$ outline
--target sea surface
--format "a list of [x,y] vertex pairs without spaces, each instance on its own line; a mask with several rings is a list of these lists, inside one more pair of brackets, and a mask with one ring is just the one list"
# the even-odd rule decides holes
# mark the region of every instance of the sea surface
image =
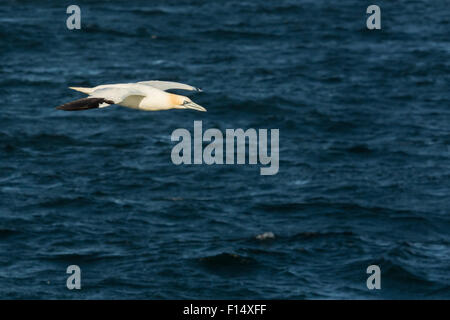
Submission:
[[[21,1],[0,1],[0,299],[362,299],[450,299],[450,13],[448,1],[357,1],[295,0],[233,1]],[[261,165],[176,165],[171,162],[172,132],[179,127],[193,132],[194,121],[202,121],[204,129],[279,129],[279,172],[275,175],[260,175]],[[155,79],[182,82],[202,88],[203,92],[186,94],[209,111],[180,110],[145,112],[115,106],[80,112],[54,110],[59,105],[85,96],[68,86],[88,87],[106,83],[134,82]],[[366,29],[366,8],[373,3],[381,7],[381,30]],[[81,30],[68,30],[66,8],[73,3],[81,8]],[[81,290],[67,290],[67,266],[76,264],[81,270]],[[381,290],[368,290],[366,268],[375,264],[381,269]]]

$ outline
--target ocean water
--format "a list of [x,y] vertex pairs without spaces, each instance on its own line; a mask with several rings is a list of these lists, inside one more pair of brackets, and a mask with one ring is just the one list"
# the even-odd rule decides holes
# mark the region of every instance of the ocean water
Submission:
[[[450,299],[450,61],[450,19],[448,1],[327,1],[323,0],[207,1],[0,1],[0,299],[227,299],[419,299]],[[173,165],[171,133],[179,127],[193,132],[193,122],[202,120],[204,128],[279,129],[279,173],[271,176],[260,175],[260,165]],[[209,112],[182,110],[142,112],[117,106],[80,112],[55,111],[55,106],[84,96],[67,87],[141,81],[154,79],[176,81],[200,87],[204,92],[188,95]],[[369,31],[366,27],[366,8],[373,3],[381,6],[381,30]],[[66,29],[66,7],[74,3],[81,7],[81,30]],[[81,290],[68,290],[66,269],[70,264],[81,267]],[[367,290],[367,266],[378,265],[381,270],[381,290]],[[257,237],[270,232],[273,236]]]

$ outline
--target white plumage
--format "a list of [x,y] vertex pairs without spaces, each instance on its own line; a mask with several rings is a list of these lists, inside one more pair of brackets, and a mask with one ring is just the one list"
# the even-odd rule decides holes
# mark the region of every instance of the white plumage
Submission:
[[206,111],[206,109],[195,103],[187,97],[167,92],[164,90],[176,89],[194,91],[202,91],[192,86],[185,84],[173,82],[152,80],[154,81],[146,81],[135,83],[114,84],[100,85],[92,88],[74,87],[69,88],[89,95],[88,97],[70,102],[57,107],[58,110],[74,111],[91,109],[96,108],[103,108],[115,104],[130,108],[148,111],[152,111],[174,109],[191,109],[201,111]]

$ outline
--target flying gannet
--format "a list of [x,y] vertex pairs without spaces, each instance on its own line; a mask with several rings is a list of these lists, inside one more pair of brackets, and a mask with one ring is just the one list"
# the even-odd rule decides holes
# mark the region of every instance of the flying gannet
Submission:
[[76,100],[56,107],[56,109],[68,111],[75,111],[106,107],[115,104],[130,108],[148,111],[152,111],[174,109],[192,109],[200,111],[206,111],[206,109],[192,101],[187,97],[167,92],[165,91],[171,89],[176,89],[194,91],[200,91],[202,90],[186,84],[164,81],[155,81],[146,81],[134,83],[100,85],[92,88],[78,87],[71,87],[69,88],[89,95],[88,97]]

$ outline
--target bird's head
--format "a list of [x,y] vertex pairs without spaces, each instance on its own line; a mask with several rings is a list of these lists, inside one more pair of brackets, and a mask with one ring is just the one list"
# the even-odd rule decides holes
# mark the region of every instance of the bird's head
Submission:
[[207,110],[203,107],[195,103],[189,98],[184,96],[178,95],[174,95],[175,97],[171,100],[173,100],[174,108],[181,109],[192,109],[194,110],[206,112]]

